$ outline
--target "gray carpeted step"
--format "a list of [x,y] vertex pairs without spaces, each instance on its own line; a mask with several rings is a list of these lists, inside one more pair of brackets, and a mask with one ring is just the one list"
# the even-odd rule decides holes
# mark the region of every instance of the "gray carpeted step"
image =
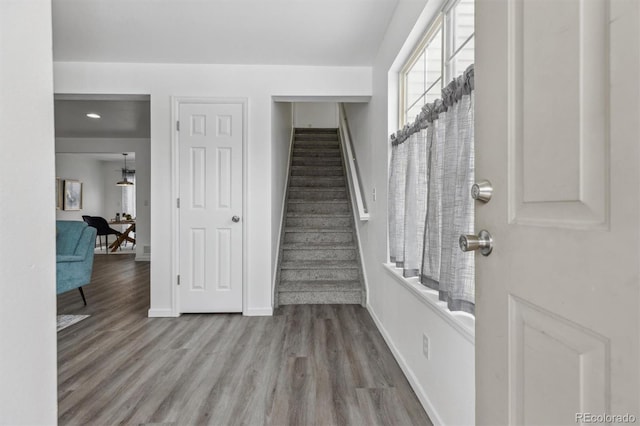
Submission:
[[306,128],[302,127],[298,127],[300,128],[295,128],[295,134],[299,134],[318,133],[337,133],[338,129],[334,128],[314,128],[308,127]]
[[317,166],[319,167],[311,166],[293,166],[291,169],[291,176],[344,176],[344,169],[340,166]]
[[288,201],[287,212],[318,213],[322,214],[327,213],[346,213],[350,212],[350,207],[347,201],[335,201],[331,200],[321,201],[311,201],[297,199]]
[[295,157],[295,155],[292,159],[292,166],[312,166],[316,167],[327,166],[342,166],[342,161],[341,157]]
[[344,177],[340,176],[291,176],[289,183],[291,187],[345,187],[345,181]]
[[[295,188],[290,188],[289,196],[289,200],[323,201],[347,201],[346,190],[337,188],[320,188],[300,187]],[[318,191],[318,189],[324,189],[324,191]],[[298,190],[294,191],[294,189],[300,189]]]
[[349,205],[346,201],[331,201],[333,200],[322,201],[289,200],[287,211],[294,213],[296,212],[301,213],[349,213],[350,210]]
[[289,213],[286,217],[286,227],[292,228],[296,227],[299,228],[321,228],[342,227],[346,228],[351,226],[351,217],[346,214],[316,214],[294,213]]
[[321,141],[338,141],[338,137],[336,133],[325,133],[327,134],[319,133],[312,133],[308,134],[295,134],[295,141],[308,141],[312,142]]
[[293,157],[324,157],[322,158],[331,157],[341,157],[340,149],[309,149],[295,148],[293,152]]
[[353,230],[346,228],[342,230],[340,229],[300,228],[285,228],[284,243],[353,243]]
[[312,141],[298,140],[294,140],[294,150],[299,148],[306,149],[320,150],[329,149],[339,149],[340,145],[338,140],[322,140]]
[[362,304],[362,290],[357,291],[343,292],[330,291],[324,292],[320,291],[306,292],[289,292],[279,293],[279,305],[306,304]]
[[317,291],[328,291],[332,290],[337,291],[353,291],[361,289],[359,281],[355,280],[299,280],[297,281],[283,281],[279,289],[280,292],[285,292],[298,291],[302,292]]
[[281,273],[280,277],[282,281],[288,281],[301,280],[305,281],[314,280],[359,280],[359,265],[354,261],[310,261],[281,261]]
[[305,248],[284,248],[282,260],[285,261],[316,261],[324,260],[347,261],[352,261],[356,260],[356,253],[354,247],[348,248],[336,248],[338,246],[333,246],[334,248],[320,248],[310,245]]

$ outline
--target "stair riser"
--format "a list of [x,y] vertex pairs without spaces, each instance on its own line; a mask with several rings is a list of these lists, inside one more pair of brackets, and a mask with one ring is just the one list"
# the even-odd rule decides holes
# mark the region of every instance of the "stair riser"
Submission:
[[350,250],[340,249],[318,249],[314,250],[283,250],[283,261],[297,261],[320,260],[356,260],[356,255],[355,250],[349,249]]
[[285,232],[284,243],[311,243],[315,242],[322,243],[349,243],[353,242],[353,236],[351,232]]
[[330,177],[320,176],[316,177],[296,176],[292,176],[289,182],[290,186],[305,187],[345,187],[345,182],[343,177]]
[[317,167],[324,166],[342,166],[342,162],[340,157],[293,157],[292,162],[292,166],[313,166]]
[[305,149],[294,149],[293,156],[296,157],[320,157],[325,158],[340,157],[340,152],[338,149],[332,150],[327,150]]
[[313,142],[318,141],[333,141],[337,142],[338,140],[337,134],[333,133],[333,134],[329,133],[325,134],[315,133],[317,134],[295,134],[295,141],[309,141]]
[[292,200],[322,201],[334,201],[347,200],[346,193],[345,191],[319,191],[315,192],[309,191],[289,191],[289,199]]
[[335,291],[339,292],[354,291],[362,291],[360,281],[320,281],[317,280],[313,281],[280,281],[279,292],[283,293],[286,292],[308,292]]
[[302,148],[303,149],[340,149],[340,144],[336,141],[294,141],[294,149]]
[[358,280],[358,273],[357,269],[302,269],[298,270],[292,269],[285,269],[281,271],[281,280],[286,281],[311,280]]
[[332,169],[325,167],[323,168],[306,167],[299,169],[291,169],[291,176],[344,176],[343,168],[337,169]]
[[287,292],[279,293],[279,305],[302,304],[358,304],[362,303],[362,295],[360,291],[351,291],[347,292]]
[[286,220],[286,226],[289,227],[325,228],[336,227],[346,227],[351,226],[351,219],[348,217],[330,217],[326,218],[320,217],[310,217],[306,218],[302,217],[288,217]]
[[319,203],[288,203],[288,207],[287,211],[294,213],[317,213],[321,214],[340,213],[348,213],[349,209],[348,205],[345,201],[344,203],[329,203],[325,204]]

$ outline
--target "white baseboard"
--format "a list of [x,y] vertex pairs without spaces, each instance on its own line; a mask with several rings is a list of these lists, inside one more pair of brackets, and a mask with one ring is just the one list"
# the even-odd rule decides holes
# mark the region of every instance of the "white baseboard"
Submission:
[[264,308],[249,308],[243,312],[244,317],[245,316],[272,316],[273,314],[273,308],[271,307],[268,307]]
[[149,254],[145,254],[143,255],[136,255],[135,260],[136,261],[151,261],[150,256]]
[[430,419],[434,425],[445,425],[429,398],[426,392],[417,379],[415,375],[400,352],[395,345],[393,341],[372,308],[370,304],[367,304],[367,309],[390,349],[394,357],[400,366]]
[[148,313],[148,317],[150,318],[161,317],[176,317],[181,316],[175,314],[172,309],[149,309]]

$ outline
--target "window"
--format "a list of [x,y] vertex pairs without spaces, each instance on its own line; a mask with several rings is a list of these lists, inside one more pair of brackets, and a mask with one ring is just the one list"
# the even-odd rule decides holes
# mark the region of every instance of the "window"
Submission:
[[126,176],[127,180],[133,183],[133,185],[127,186],[122,186],[122,208],[123,214],[130,214],[134,219],[136,216],[136,199],[135,170],[123,170],[123,176]]
[[449,3],[445,6],[444,13],[437,17],[416,49],[400,72],[400,123],[404,125],[412,122],[426,103],[430,103],[441,97],[441,89],[454,78],[463,73],[466,68],[474,62],[474,0],[458,0]]

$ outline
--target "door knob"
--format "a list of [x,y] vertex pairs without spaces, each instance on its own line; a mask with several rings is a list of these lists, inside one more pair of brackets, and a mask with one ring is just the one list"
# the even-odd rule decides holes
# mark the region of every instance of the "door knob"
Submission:
[[484,256],[488,256],[492,252],[493,244],[493,239],[490,233],[485,230],[481,230],[477,236],[473,235],[461,235],[459,239],[459,245],[462,251],[465,252],[477,250]]
[[236,223],[240,221],[240,217],[238,216],[233,216],[232,219],[233,222]]
[[483,180],[474,184],[471,189],[471,195],[474,200],[482,201],[486,203],[491,199],[493,190],[492,183],[488,180]]

